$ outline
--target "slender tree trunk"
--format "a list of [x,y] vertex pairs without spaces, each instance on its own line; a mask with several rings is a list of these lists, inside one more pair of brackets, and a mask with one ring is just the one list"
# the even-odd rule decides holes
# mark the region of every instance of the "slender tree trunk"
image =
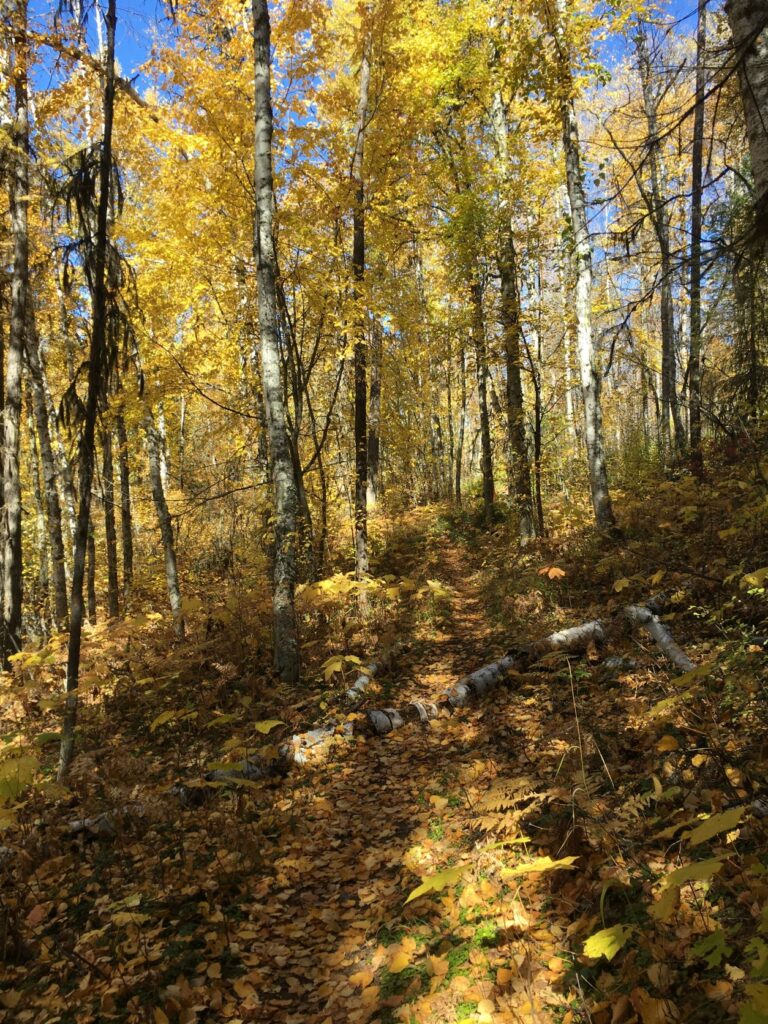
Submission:
[[86,569],[87,618],[90,625],[95,626],[97,622],[96,574],[96,557],[95,534],[93,523],[89,523],[87,540]]
[[648,47],[644,29],[640,25],[636,39],[644,106],[648,129],[648,154],[650,173],[651,195],[644,194],[660,250],[660,311],[662,343],[662,392],[661,396],[662,426],[662,441],[665,459],[669,459],[672,451],[670,426],[674,426],[675,448],[678,454],[685,448],[684,429],[680,413],[676,384],[677,370],[673,288],[674,271],[671,251],[669,205],[666,193],[666,172],[658,138],[657,97],[653,85]]
[[131,503],[130,467],[128,447],[128,440],[124,414],[121,409],[116,415],[116,427],[118,443],[118,459],[120,482],[120,508],[123,578],[123,601],[126,606],[132,588],[133,580],[133,528]]
[[12,85],[15,107],[12,125],[13,160],[10,181],[11,234],[13,254],[10,323],[5,390],[4,420],[3,485],[4,521],[2,667],[8,669],[10,656],[21,649],[22,583],[22,518],[20,464],[20,435],[22,392],[22,367],[26,336],[29,298],[29,254],[28,221],[30,147],[29,143],[27,5],[26,0],[17,0],[12,14],[14,58],[12,72]]
[[[6,280],[5,275],[0,275],[0,473],[4,472],[5,448],[4,444],[5,430],[5,372],[6,334],[5,330],[6,316],[10,312],[7,304],[5,284]],[[0,580],[4,580],[4,562],[5,548],[2,537],[2,532],[5,526],[4,499],[4,487],[0,484]],[[0,584],[0,605],[3,599],[2,588]],[[0,654],[0,665],[2,665],[2,658]],[[4,56],[0,50],[0,57]]]
[[162,480],[162,440],[151,414],[148,412],[145,422],[151,489],[159,526],[163,548],[167,590],[174,624],[174,630],[178,640],[184,640],[185,628],[178,574],[173,528]]
[[119,587],[117,541],[115,510],[115,499],[112,432],[108,427],[102,430],[101,438],[102,448],[102,492],[104,511],[106,557],[108,586],[107,593],[107,609],[109,618],[117,618],[119,614]]
[[369,508],[375,506],[380,496],[380,430],[381,408],[381,376],[383,345],[383,329],[377,320],[373,325],[372,341],[370,355],[369,412],[367,446],[368,450],[367,465],[367,502]]
[[463,454],[466,425],[467,403],[466,370],[466,358],[463,344],[460,344],[459,358],[460,366],[460,395],[459,418],[457,433],[456,445],[455,480],[454,486],[455,500],[459,507],[462,503],[462,493],[461,488],[462,480]]
[[270,30],[268,0],[253,0],[255,125],[255,254],[257,267],[259,322],[263,390],[271,457],[275,511],[275,544],[273,602],[275,666],[283,682],[293,682],[298,679],[300,668],[298,636],[294,599],[296,576],[296,528],[298,500],[289,445],[283,396],[277,326],[277,264],[273,232],[272,109],[270,77]]
[[454,501],[455,461],[455,439],[453,397],[453,379],[452,375],[453,361],[452,346],[449,341],[448,357],[446,367],[447,420],[448,430],[448,462],[447,487],[447,496],[449,501]]
[[38,590],[33,605],[38,612],[40,631],[47,638],[49,631],[50,610],[49,591],[50,574],[49,569],[49,544],[46,529],[46,520],[43,496],[43,486],[40,468],[40,458],[34,421],[32,396],[27,388],[27,430],[29,446],[29,458],[36,517],[36,546],[39,552]]
[[601,375],[592,335],[591,293],[592,289],[592,258],[583,181],[578,126],[573,98],[573,86],[569,52],[564,34],[565,0],[556,0],[556,17],[554,32],[565,71],[560,102],[567,184],[574,240],[575,282],[575,309],[577,329],[577,340],[584,410],[585,436],[592,503],[598,529],[614,532],[615,521],[609,489],[604,447],[600,391]]
[[519,518],[519,537],[524,545],[536,535],[531,496],[531,472],[525,433],[525,417],[522,378],[521,324],[516,255],[510,226],[504,223],[498,262],[500,276],[501,298],[500,316],[504,349],[506,376],[506,409],[509,455],[508,483],[509,495]]
[[768,233],[768,8],[763,0],[727,0],[725,6],[738,64],[740,87],[755,188],[755,226],[758,236],[764,241]]
[[[72,554],[74,550],[74,542],[76,534],[77,500],[71,466],[61,436],[52,397],[48,383],[45,366],[41,354],[40,364],[41,368],[41,378],[44,390],[50,437],[55,440],[55,455],[57,474],[61,481],[64,499],[64,515],[67,525],[68,554]],[[71,575],[68,571],[68,580],[71,587]]]
[[187,405],[186,396],[182,395],[180,399],[179,441],[178,452],[179,465],[178,476],[178,486],[180,491],[183,491],[185,486],[185,464],[186,442],[186,427]]
[[91,288],[92,292],[92,326],[88,368],[88,379],[85,415],[80,444],[80,496],[73,563],[66,687],[67,695],[61,739],[59,779],[66,775],[74,749],[74,733],[76,722],[83,616],[83,587],[90,520],[91,494],[95,456],[95,428],[103,381],[107,319],[106,269],[108,241],[108,218],[112,161],[112,137],[115,84],[115,60],[116,0],[109,0],[106,16],[107,40],[104,75],[103,118],[103,134],[99,164],[99,193]]
[[160,444],[159,450],[161,479],[163,490],[167,495],[169,484],[169,463],[166,424],[165,419],[164,406],[161,401],[158,405],[156,425],[156,429]]
[[365,273],[365,192],[363,176],[364,149],[367,121],[370,78],[370,60],[369,43],[366,37],[361,60],[355,143],[352,165],[352,179],[354,190],[352,267],[354,284],[353,297],[355,302],[354,383],[355,500],[355,572],[357,580],[364,578],[369,571],[367,523],[368,451],[367,428],[367,367],[364,311],[358,307],[363,301],[363,284]]
[[494,93],[492,108],[492,123],[505,191],[501,201],[501,216],[499,246],[497,259],[500,277],[501,298],[500,313],[506,372],[506,413],[508,437],[508,493],[519,518],[519,532],[521,543],[526,544],[536,534],[531,495],[531,472],[525,436],[525,418],[523,402],[521,336],[522,330],[515,244],[510,213],[510,184],[509,129],[506,108],[499,90]]
[[701,352],[702,346],[701,323],[701,255],[702,219],[703,160],[706,72],[705,66],[706,48],[706,0],[698,1],[696,93],[693,132],[691,207],[690,275],[690,344],[688,382],[689,389],[690,445],[691,462],[694,473],[700,478],[703,474],[703,463],[701,429]]
[[472,330],[475,355],[480,417],[481,452],[481,467],[484,511],[486,522],[491,522],[495,497],[490,419],[487,391],[488,375],[488,359],[483,312],[482,287],[479,279],[472,282],[471,287],[472,319]]
[[31,308],[28,313],[29,330],[26,341],[26,353],[31,389],[31,399],[40,453],[45,501],[48,541],[51,555],[54,607],[54,618],[57,628],[61,630],[66,629],[68,617],[67,585],[61,509],[54,453],[51,439],[45,390],[37,335],[34,325],[34,314]]

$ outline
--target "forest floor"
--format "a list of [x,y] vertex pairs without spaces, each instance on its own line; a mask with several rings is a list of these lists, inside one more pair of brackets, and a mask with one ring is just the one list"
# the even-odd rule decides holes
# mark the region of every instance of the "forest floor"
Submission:
[[[665,484],[657,502],[619,500],[624,541],[610,547],[577,523],[559,522],[554,537],[518,554],[506,524],[484,532],[469,514],[426,507],[374,528],[377,573],[386,578],[362,624],[341,578],[303,596],[308,682],[296,693],[274,684],[264,660],[265,600],[238,585],[213,602],[202,595],[188,603],[190,640],[170,647],[168,621],[150,614],[91,632],[77,757],[67,791],[51,783],[62,654],[57,646],[21,664],[13,684],[4,684],[3,731],[34,767],[36,782],[18,792],[1,848],[3,975],[0,1020],[40,1022],[139,1021],[252,1021],[321,1024],[352,1022],[626,1024],[768,1020],[767,676],[760,628],[768,615],[762,577],[744,578],[766,563],[765,497],[735,475],[727,485]],[[329,663],[335,655],[369,656],[394,637],[404,645],[395,665],[367,691],[363,708],[432,697],[509,647],[620,609],[663,588],[671,595],[666,624],[700,669],[680,681],[648,639],[613,627],[609,653],[630,656],[635,665],[608,673],[602,652],[550,659],[501,686],[487,700],[422,726],[411,724],[382,739],[338,736],[287,777],[215,789],[201,806],[186,808],[167,792],[172,783],[339,713],[335,698],[356,674],[355,662]],[[72,836],[71,821],[106,812],[111,826]]]

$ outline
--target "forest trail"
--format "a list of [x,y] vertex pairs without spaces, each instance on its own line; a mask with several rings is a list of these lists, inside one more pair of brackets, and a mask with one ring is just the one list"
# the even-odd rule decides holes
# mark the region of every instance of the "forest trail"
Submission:
[[[620,974],[582,952],[584,941],[601,928],[641,919],[653,901],[653,881],[666,871],[668,841],[653,838],[666,825],[745,798],[744,776],[732,773],[745,741],[703,737],[707,707],[672,726],[648,713],[661,699],[677,697],[660,659],[627,636],[614,638],[612,653],[629,653],[639,662],[627,676],[604,678],[599,657],[553,660],[497,689],[488,699],[424,726],[409,725],[383,738],[339,737],[285,778],[215,791],[202,806],[185,809],[167,795],[169,782],[233,752],[233,742],[265,743],[253,730],[254,719],[280,718],[293,732],[322,717],[328,684],[295,693],[262,689],[225,658],[224,635],[205,640],[203,610],[187,644],[162,653],[152,643],[130,647],[115,633],[112,664],[128,656],[154,685],[121,684],[85,706],[81,752],[73,765],[73,809],[46,809],[47,825],[30,829],[17,877],[23,934],[39,955],[24,964],[24,983],[11,988],[34,1013],[22,1019],[45,1021],[79,1000],[74,1020],[211,1022],[490,1024],[718,1020],[724,994],[703,975],[689,977],[700,1011],[688,1017],[675,1001],[682,974],[658,960],[664,947],[672,954],[682,939],[658,939],[651,961],[627,958]],[[362,707],[429,698],[511,646],[591,617],[595,607],[572,608],[581,593],[566,581],[583,573],[575,562],[550,579],[543,550],[510,560],[509,549],[431,508],[414,512],[382,546],[380,568],[428,589],[419,600],[404,601],[395,625],[405,648],[395,666],[375,682]],[[68,838],[66,819],[104,810],[116,824],[115,836]],[[675,625],[696,660],[702,628],[686,615]],[[692,935],[705,935],[709,926],[687,918]],[[406,904],[420,882],[428,891]]]

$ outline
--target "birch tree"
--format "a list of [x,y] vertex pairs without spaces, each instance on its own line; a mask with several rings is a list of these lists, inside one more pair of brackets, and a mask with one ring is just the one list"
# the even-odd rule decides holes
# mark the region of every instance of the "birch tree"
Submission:
[[27,336],[29,301],[29,246],[28,223],[30,143],[29,139],[27,0],[17,0],[6,13],[9,17],[13,40],[11,78],[14,109],[11,129],[12,157],[10,184],[11,235],[13,255],[7,362],[5,380],[3,451],[3,499],[4,525],[2,662],[4,669],[9,667],[9,657],[21,648],[22,581],[22,522],[20,456],[20,434],[22,395],[22,365]]
[[575,311],[577,343],[584,411],[585,438],[591,497],[597,526],[602,530],[613,531],[616,525],[608,483],[603,433],[601,394],[601,373],[592,333],[592,254],[583,177],[578,121],[576,113],[571,56],[566,33],[566,0],[556,0],[552,29],[559,72],[558,99],[573,242],[575,274]]
[[296,577],[296,537],[298,498],[289,444],[281,376],[277,323],[277,264],[273,231],[274,195],[272,161],[272,138],[273,126],[270,61],[270,26],[268,0],[253,0],[255,135],[254,181],[255,187],[255,220],[254,243],[258,290],[258,305],[262,378],[272,472],[273,495],[275,504],[273,590],[274,657],[276,670],[283,681],[293,682],[298,679],[300,669],[296,614],[294,600]]
[[103,127],[98,164],[98,204],[92,262],[86,261],[92,300],[92,316],[85,409],[80,444],[80,491],[73,561],[70,607],[70,628],[66,675],[66,702],[62,731],[58,774],[60,779],[66,775],[74,750],[74,733],[77,716],[77,693],[79,682],[82,628],[84,619],[83,588],[90,528],[91,498],[95,458],[95,431],[100,400],[102,396],[108,308],[106,282],[106,269],[108,250],[108,220],[112,166],[112,144],[115,92],[115,38],[117,19],[116,0],[108,0],[106,15],[106,47],[104,56]]

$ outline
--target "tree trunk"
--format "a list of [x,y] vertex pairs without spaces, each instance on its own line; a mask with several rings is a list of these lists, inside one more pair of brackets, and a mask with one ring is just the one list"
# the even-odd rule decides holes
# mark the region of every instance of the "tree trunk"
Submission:
[[298,501],[289,445],[283,396],[277,328],[277,264],[273,233],[272,111],[270,75],[270,30],[268,0],[253,0],[255,128],[255,219],[254,246],[257,269],[259,323],[263,390],[271,457],[275,511],[275,544],[273,602],[275,666],[282,680],[289,683],[298,680],[300,668],[298,637],[294,600],[296,573],[296,525]]
[[108,240],[108,218],[112,161],[112,137],[115,84],[115,56],[116,0],[109,0],[106,16],[107,38],[104,73],[103,134],[99,164],[99,193],[92,277],[92,327],[88,366],[88,379],[84,421],[80,445],[80,495],[73,562],[66,686],[67,698],[62,729],[59,769],[59,779],[66,775],[74,749],[74,731],[76,722],[83,615],[83,586],[90,520],[91,498],[95,452],[95,427],[103,380],[107,318],[106,268]]
[[604,447],[600,390],[601,374],[593,342],[591,301],[592,279],[592,257],[582,173],[578,126],[573,98],[573,86],[570,58],[565,39],[565,0],[556,0],[556,18],[553,30],[563,63],[560,104],[567,185],[574,240],[575,282],[575,309],[577,329],[577,342],[584,409],[585,437],[592,504],[598,528],[611,532],[615,531],[615,521],[609,489]]
[[521,323],[516,251],[510,213],[510,184],[509,129],[506,110],[500,90],[495,91],[492,104],[492,123],[505,192],[500,201],[501,213],[500,234],[497,261],[499,270],[501,295],[500,314],[506,368],[506,411],[508,438],[508,493],[519,518],[519,534],[522,544],[527,543],[536,534],[531,495],[531,472],[526,442],[522,378]]
[[162,540],[167,590],[172,613],[175,633],[179,640],[184,640],[185,629],[178,575],[173,527],[162,482],[162,440],[151,414],[148,412],[145,422],[151,489]]
[[479,279],[472,282],[471,287],[472,317],[472,330],[475,353],[480,417],[481,452],[481,466],[484,513],[487,524],[491,522],[495,498],[490,420],[487,392],[488,368],[488,360],[483,313],[482,286]]
[[87,616],[90,625],[95,626],[97,622],[96,571],[96,556],[95,535],[93,523],[89,523],[86,543],[87,547],[86,556],[87,561],[86,572]]
[[755,188],[755,226],[758,236],[764,241],[768,233],[768,134],[768,10],[763,0],[727,0],[725,6],[739,69],[739,80]]
[[522,333],[516,256],[511,228],[505,220],[503,229],[498,261],[500,277],[501,299],[500,315],[504,349],[506,376],[506,411],[509,453],[508,483],[509,495],[519,518],[519,537],[524,545],[536,535],[531,496],[531,472],[525,433],[525,416],[523,396],[521,337]]
[[367,448],[367,503],[369,508],[375,506],[380,496],[380,431],[381,409],[381,375],[383,348],[383,329],[377,320],[373,325],[370,359],[369,407]]
[[133,529],[131,505],[130,466],[128,448],[128,440],[124,414],[121,409],[116,415],[116,426],[118,442],[118,459],[120,482],[120,507],[123,577],[123,601],[126,605],[131,591],[133,580]]
[[185,486],[185,464],[186,442],[186,426],[187,404],[186,396],[182,395],[180,399],[179,435],[178,456],[179,465],[178,476],[178,486],[180,491],[183,491]]
[[101,435],[102,449],[102,497],[104,509],[105,538],[108,586],[107,591],[107,609],[109,618],[117,618],[119,614],[119,590],[117,540],[115,512],[115,498],[112,436],[110,428],[104,428]]
[[30,155],[27,64],[27,0],[17,0],[12,16],[16,20],[12,30],[14,54],[12,84],[15,106],[12,128],[13,162],[10,179],[10,208],[13,255],[10,324],[5,389],[4,426],[3,489],[4,520],[2,667],[8,669],[10,656],[21,648],[22,576],[22,518],[20,464],[20,433],[22,393],[22,367],[27,328],[27,315],[29,300],[29,242],[28,235],[29,159]]
[[355,303],[354,382],[355,501],[355,574],[357,579],[363,579],[369,572],[367,529],[368,446],[367,435],[367,383],[365,317],[360,305],[363,301],[362,285],[365,274],[365,193],[363,177],[364,147],[368,113],[368,99],[370,79],[370,63],[369,42],[366,38],[361,61],[355,144],[352,165],[352,180],[354,188],[352,268],[353,274],[353,299]]
[[27,389],[27,430],[29,446],[29,458],[36,517],[36,532],[35,543],[39,553],[38,592],[33,597],[30,610],[35,609],[38,613],[40,631],[46,639],[49,633],[50,609],[49,594],[50,586],[49,557],[50,547],[47,536],[39,448],[35,429],[33,411],[33,400]]
[[55,623],[58,629],[63,630],[67,628],[68,612],[67,587],[61,506],[57,483],[57,476],[54,453],[52,444],[38,338],[34,325],[34,314],[31,307],[28,313],[29,330],[26,341],[26,354],[31,387],[31,396],[41,461],[49,547],[51,556]]
[[662,439],[665,460],[669,460],[672,450],[670,426],[674,425],[675,450],[678,454],[685,448],[685,438],[676,389],[677,372],[673,290],[673,266],[670,237],[669,204],[665,191],[666,177],[664,162],[658,138],[657,99],[653,85],[648,47],[644,29],[640,26],[636,39],[644,108],[648,129],[648,154],[651,190],[650,196],[641,188],[657,239],[660,255],[660,311],[662,343],[662,384],[661,393]]
[[[71,466],[64,446],[48,381],[42,349],[39,349],[41,378],[44,391],[49,429],[49,434],[55,443],[55,455],[57,474],[61,481],[64,500],[63,512],[67,527],[67,540],[68,546],[67,553],[71,555],[74,550],[74,542],[76,533],[77,501]],[[67,568],[67,578],[71,587],[71,575]]]
[[691,207],[690,275],[690,344],[688,377],[690,429],[690,453],[693,472],[700,478],[703,473],[703,460],[701,442],[701,266],[703,160],[706,72],[705,66],[706,48],[706,0],[699,0],[698,10],[696,96],[693,131]]
[[455,484],[454,482],[455,501],[459,507],[462,503],[462,491],[461,493],[464,442],[466,425],[467,401],[466,372],[466,358],[463,344],[460,343],[459,359],[460,363],[460,397],[459,418],[456,441]]

